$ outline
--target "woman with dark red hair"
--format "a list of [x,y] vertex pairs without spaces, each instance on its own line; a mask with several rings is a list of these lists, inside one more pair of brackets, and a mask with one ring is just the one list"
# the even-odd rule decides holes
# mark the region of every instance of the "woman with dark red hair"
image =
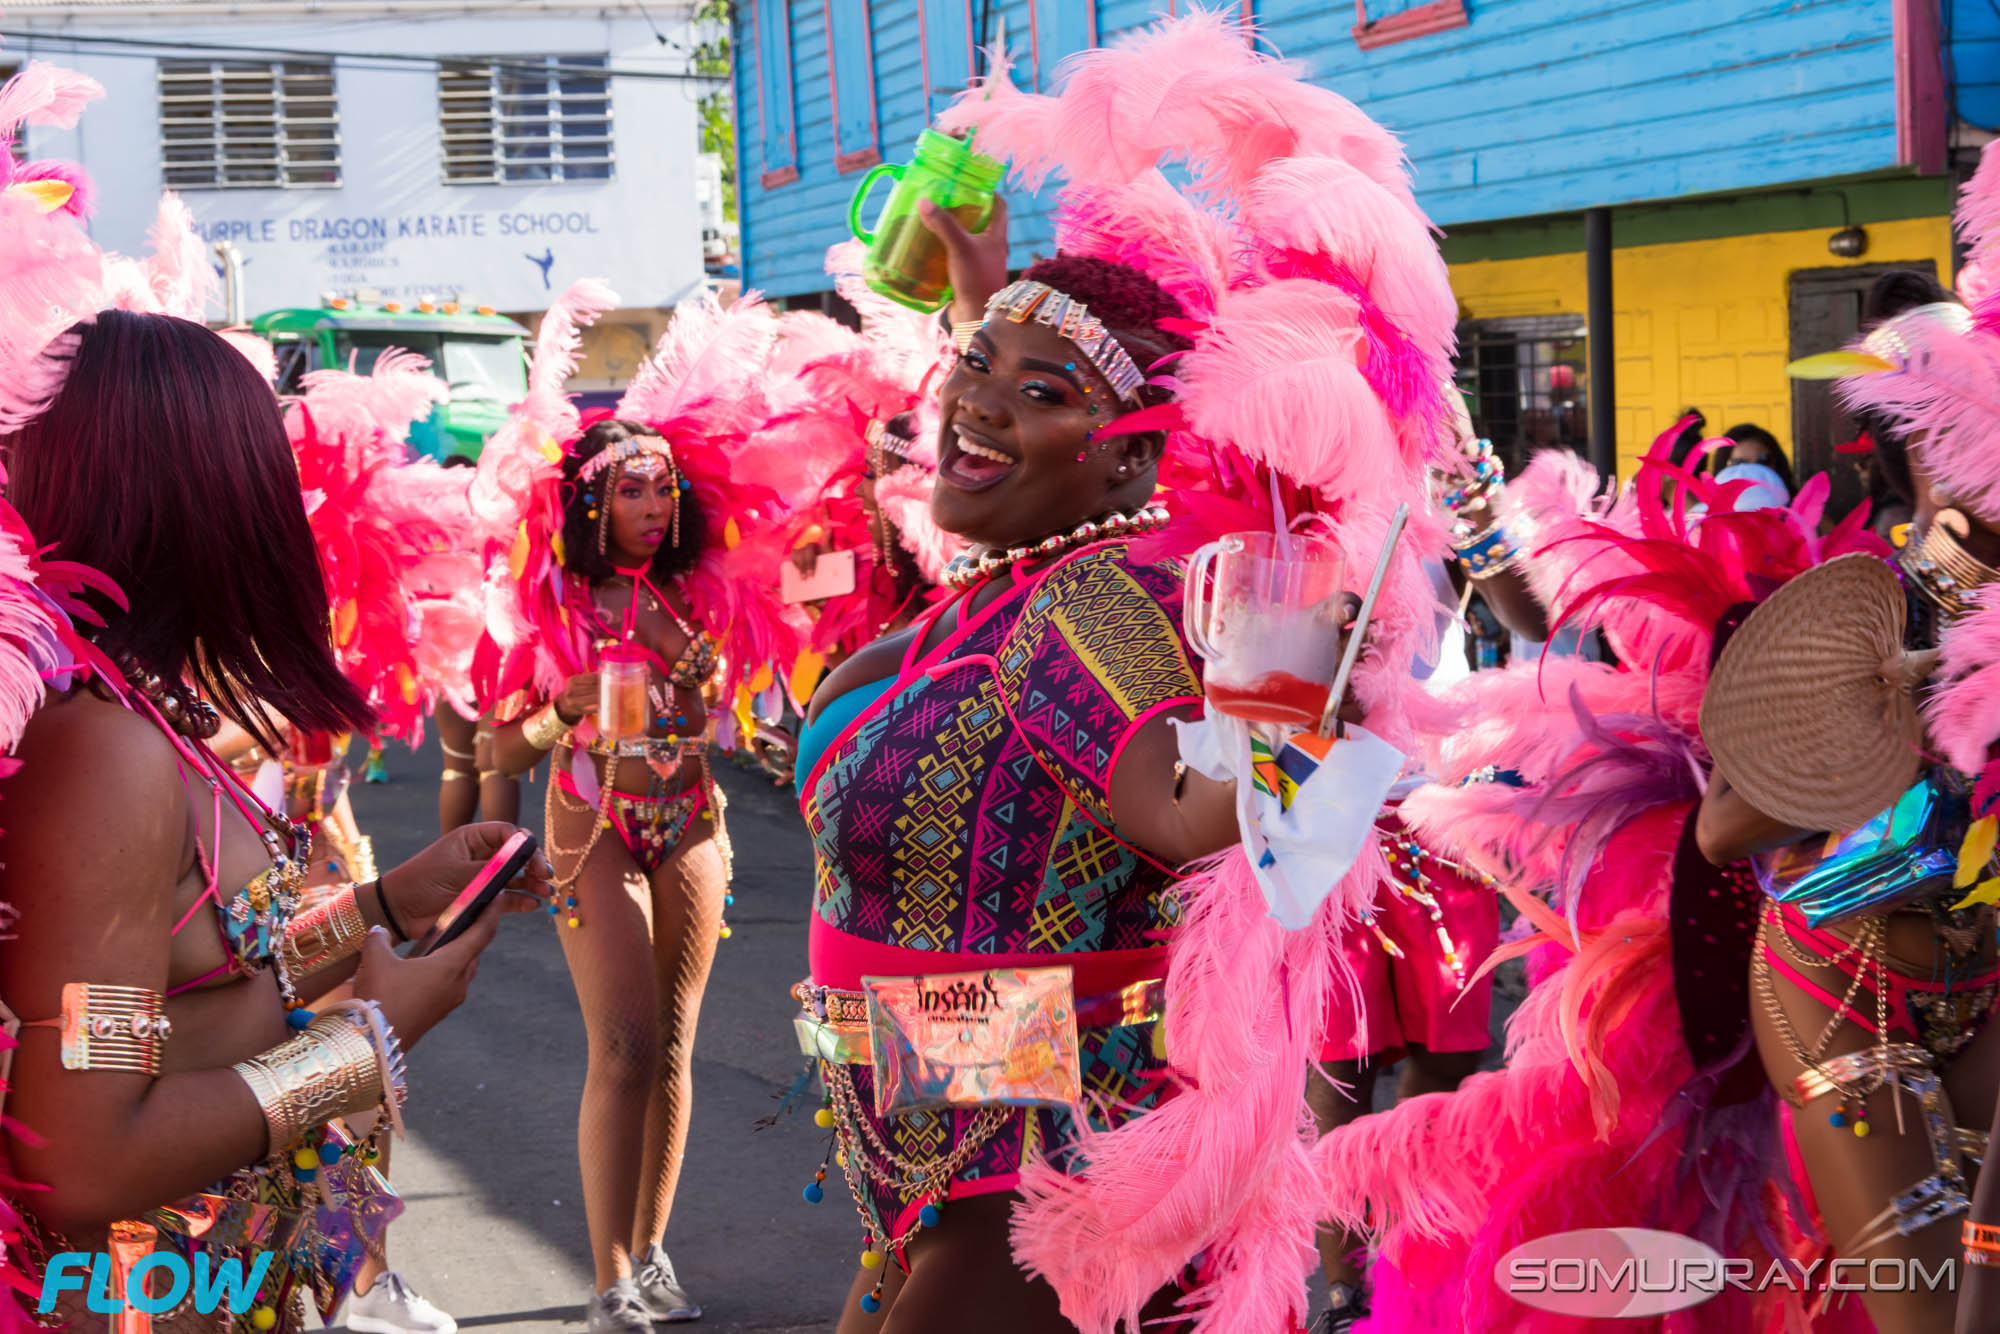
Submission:
[[[30,1255],[110,1251],[124,1270],[154,1249],[240,1260],[262,1279],[244,1327],[301,1329],[307,1290],[328,1317],[395,1203],[337,1119],[374,1111],[397,1128],[405,1092],[400,1054],[462,1001],[497,914],[424,958],[398,959],[391,942],[421,936],[514,830],[505,824],[468,825],[367,885],[308,886],[309,832],[264,806],[206,746],[224,714],[274,752],[281,727],[328,734],[367,728],[373,714],[333,658],[326,593],[278,403],[245,358],[198,323],[110,309],[74,327],[43,354],[45,372],[62,386],[40,414],[0,440],[10,469],[6,495],[56,557],[101,570],[120,591],[90,594],[93,677],[58,679],[27,729],[3,792],[6,824],[0,894],[20,912],[21,930],[0,940],[0,998],[24,1023],[11,1071],[5,1153],[9,1176],[47,1187],[24,1195]],[[162,1330],[213,1328],[216,1318],[185,1307],[153,1317]],[[320,1203],[343,1206],[356,1225],[328,1235]],[[54,1308],[59,1320],[83,1316],[83,1292],[69,1291]],[[355,998],[312,1011],[317,998],[348,980]]]

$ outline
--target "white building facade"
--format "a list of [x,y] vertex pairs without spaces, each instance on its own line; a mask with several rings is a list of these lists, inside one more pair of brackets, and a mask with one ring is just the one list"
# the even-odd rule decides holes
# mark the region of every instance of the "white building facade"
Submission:
[[109,249],[143,251],[162,188],[180,193],[210,241],[228,241],[240,252],[246,313],[316,304],[329,292],[411,304],[428,297],[530,316],[581,276],[608,280],[627,314],[621,345],[650,341],[658,314],[704,286],[698,99],[715,85],[691,76],[695,38],[688,3],[582,5],[523,0],[225,0],[7,0],[0,18],[0,75],[34,57],[93,75],[108,91],[73,130],[29,128],[26,155],[81,161],[97,187],[93,234]]

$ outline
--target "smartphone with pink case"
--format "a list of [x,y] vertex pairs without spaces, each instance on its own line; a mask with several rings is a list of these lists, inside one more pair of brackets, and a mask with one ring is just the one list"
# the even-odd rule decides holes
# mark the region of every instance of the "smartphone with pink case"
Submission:
[[821,553],[811,576],[802,575],[789,559],[780,564],[780,591],[783,602],[794,603],[820,601],[853,593],[857,585],[855,552],[851,549]]

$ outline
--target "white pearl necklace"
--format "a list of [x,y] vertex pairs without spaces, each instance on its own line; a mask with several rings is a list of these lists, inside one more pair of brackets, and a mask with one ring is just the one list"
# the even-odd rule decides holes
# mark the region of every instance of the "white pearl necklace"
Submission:
[[969,588],[1008,566],[1033,557],[1050,556],[1100,540],[1155,531],[1167,523],[1170,515],[1164,507],[1150,506],[1132,514],[1114,513],[1100,520],[1086,521],[1066,534],[1054,535],[1034,544],[987,552],[979,556],[963,555],[956,557],[943,572],[942,582],[957,591]]

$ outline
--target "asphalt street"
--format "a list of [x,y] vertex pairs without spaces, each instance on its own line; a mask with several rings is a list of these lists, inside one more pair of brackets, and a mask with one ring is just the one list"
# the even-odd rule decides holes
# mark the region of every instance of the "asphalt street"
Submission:
[[[583,1028],[553,925],[540,913],[509,917],[484,959],[467,1003],[409,1054],[408,1138],[395,1146],[392,1179],[408,1208],[390,1232],[390,1263],[469,1330],[494,1327],[548,1334],[580,1330],[592,1277],[576,1156],[575,1125],[585,1066]],[[825,1151],[808,1109],[765,1131],[754,1128],[799,1069],[787,990],[804,972],[811,855],[797,811],[763,776],[722,759],[717,774],[729,797],[736,872],[730,939],[722,941],[700,1020],[694,1077],[696,1100],[687,1161],[667,1238],[680,1278],[707,1313],[696,1329],[722,1334],[829,1332],[861,1245],[852,1206],[832,1190],[818,1207],[800,1197]],[[439,756],[434,739],[418,754],[392,744],[386,753],[391,782],[354,788],[355,816],[389,867],[435,838]],[[532,784],[523,803],[523,822],[540,833],[542,788]]]
[[[575,1124],[585,1065],[582,1024],[553,926],[542,913],[509,917],[485,957],[468,1002],[411,1052],[407,1139],[395,1146],[392,1179],[408,1207],[389,1235],[391,1264],[468,1330],[493,1327],[547,1334],[580,1330],[592,1278],[576,1155]],[[717,761],[736,856],[732,937],[721,944],[702,1012],[696,1048],[694,1121],[667,1245],[684,1285],[706,1311],[697,1329],[714,1334],[830,1334],[861,1244],[859,1225],[835,1178],[817,1207],[800,1195],[824,1155],[826,1133],[813,1126],[809,1107],[765,1131],[756,1128],[801,1067],[792,1038],[789,986],[804,974],[812,855],[795,806],[764,777],[724,758]],[[393,744],[386,753],[391,782],[354,787],[353,807],[383,866],[392,866],[435,838],[439,753],[434,739],[417,753]],[[1518,965],[1507,967],[1493,1008],[1496,1037],[1518,983]],[[529,783],[522,822],[541,833],[542,787]]]

